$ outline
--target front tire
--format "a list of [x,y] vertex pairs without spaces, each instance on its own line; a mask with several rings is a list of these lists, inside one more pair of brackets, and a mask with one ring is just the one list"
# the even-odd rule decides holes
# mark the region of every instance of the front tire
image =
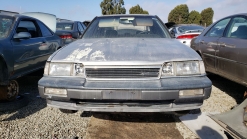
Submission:
[[0,100],[4,100],[11,101],[15,100],[18,95],[19,91],[19,86],[17,81],[13,80],[9,82],[9,84],[4,86],[0,86]]

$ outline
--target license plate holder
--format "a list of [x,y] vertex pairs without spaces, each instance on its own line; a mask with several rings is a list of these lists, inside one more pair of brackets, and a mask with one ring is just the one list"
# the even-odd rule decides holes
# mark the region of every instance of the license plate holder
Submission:
[[118,100],[141,100],[142,96],[142,95],[141,91],[134,91],[118,90],[105,90],[103,91],[102,92],[102,97],[103,99]]

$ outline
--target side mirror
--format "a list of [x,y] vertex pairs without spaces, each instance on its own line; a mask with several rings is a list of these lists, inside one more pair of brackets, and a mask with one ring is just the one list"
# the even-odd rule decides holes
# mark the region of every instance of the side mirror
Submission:
[[31,38],[31,34],[28,32],[21,32],[19,33],[14,35],[14,39],[19,39],[17,40],[22,39],[27,39]]

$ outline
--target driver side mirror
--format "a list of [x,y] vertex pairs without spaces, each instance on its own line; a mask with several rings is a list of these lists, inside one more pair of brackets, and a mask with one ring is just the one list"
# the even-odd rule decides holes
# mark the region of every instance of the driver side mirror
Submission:
[[16,34],[15,34],[13,38],[18,40],[23,39],[30,39],[31,38],[31,34],[28,32],[20,32]]

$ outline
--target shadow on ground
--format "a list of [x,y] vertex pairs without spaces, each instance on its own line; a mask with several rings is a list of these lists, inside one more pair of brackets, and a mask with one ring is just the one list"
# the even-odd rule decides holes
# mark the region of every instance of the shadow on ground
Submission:
[[220,76],[213,74],[209,74],[208,76],[210,80],[211,80],[213,85],[222,91],[225,92],[236,100],[237,104],[239,104],[243,102],[243,99],[244,93],[246,89],[246,87],[244,86],[229,80]]
[[129,139],[136,138],[134,139],[149,138],[157,138],[161,139],[164,138],[169,139],[169,138],[173,139],[174,138],[178,139],[182,138],[179,131],[176,129],[176,125],[172,114],[158,113],[93,113],[92,116],[89,126],[87,130],[87,137],[94,138],[120,138]]
[[39,97],[38,88],[38,82],[41,77],[42,77],[43,71],[44,70],[40,70],[38,71],[33,73],[22,77],[17,79],[17,81],[19,85],[19,94],[29,99],[29,104],[26,106],[16,110],[6,111],[4,111],[0,112],[0,115],[6,114],[11,116],[7,116],[7,118],[1,120],[3,121],[7,121],[24,118],[30,115],[35,113],[40,110],[46,107],[46,101],[43,99]]

